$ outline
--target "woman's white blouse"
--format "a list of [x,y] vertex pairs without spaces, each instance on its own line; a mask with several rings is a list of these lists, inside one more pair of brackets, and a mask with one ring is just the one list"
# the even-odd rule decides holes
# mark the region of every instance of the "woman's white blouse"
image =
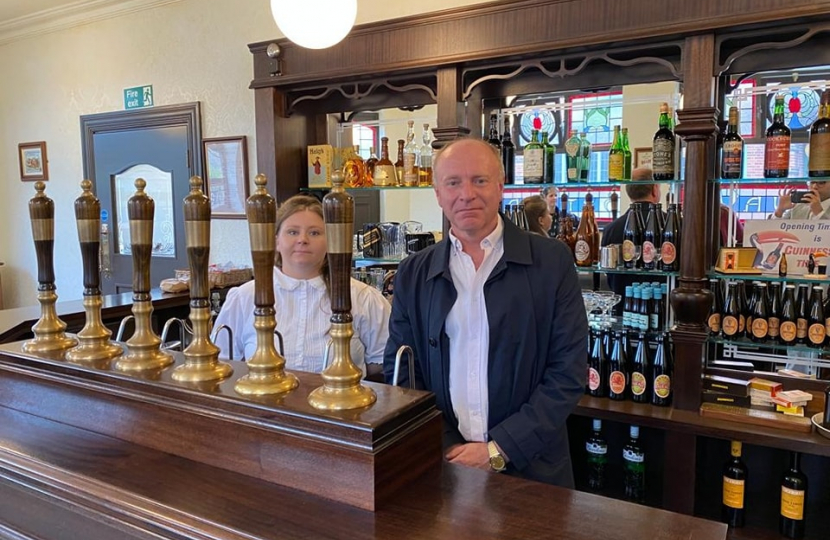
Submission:
[[[326,345],[330,337],[331,304],[322,275],[308,280],[292,279],[275,266],[274,271],[274,284],[277,330],[282,334],[285,348],[286,369],[311,372],[322,372]],[[385,345],[388,338],[388,323],[391,311],[390,303],[375,288],[351,278],[352,311],[354,335],[351,341],[351,355],[355,364],[365,372],[365,363],[382,363]],[[256,348],[256,334],[254,328],[254,282],[250,281],[229,291],[214,326],[227,325],[233,330],[233,360],[250,359]],[[221,350],[220,356],[228,360],[229,352],[227,332],[222,331],[216,339],[216,344]]]

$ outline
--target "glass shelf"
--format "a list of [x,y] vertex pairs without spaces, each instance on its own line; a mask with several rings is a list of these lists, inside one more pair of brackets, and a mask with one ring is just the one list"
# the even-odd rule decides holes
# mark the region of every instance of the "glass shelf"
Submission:
[[[540,190],[551,187],[555,187],[558,189],[583,191],[595,188],[620,187],[627,185],[648,184],[682,184],[683,180],[675,179],[670,180],[626,181],[565,183],[557,182],[553,183],[525,184],[504,184],[505,191]],[[421,190],[432,189],[434,186],[371,186],[373,187],[345,188],[348,190]],[[305,192],[312,191],[329,191],[331,187],[303,187],[299,190]]]
[[628,185],[635,185],[666,184],[671,185],[684,183],[682,179],[673,179],[669,180],[647,180],[643,181],[639,180],[621,181],[589,182],[556,182],[552,185],[560,189],[575,189],[580,190],[589,189],[595,187],[618,187]]
[[727,274],[714,271],[708,271],[707,277],[712,278],[730,280],[776,282],[784,283],[785,282],[823,284],[830,281],[830,277],[826,276],[822,279],[814,278],[806,278],[802,276],[798,276],[792,275],[784,277],[780,277],[776,274]]
[[404,258],[397,258],[393,257],[387,258],[354,257],[353,258],[353,263],[358,264],[363,266],[372,265],[388,265],[399,264]]
[[809,177],[805,178],[801,177],[802,178],[750,178],[728,179],[716,179],[712,181],[721,184],[756,184],[777,185],[800,184],[806,184],[812,181],[830,181],[830,178],[826,177]]
[[[355,188],[351,187],[346,187],[346,191],[367,191],[390,190],[404,191],[405,190],[425,190],[432,189],[432,186],[373,186],[371,187],[359,187]],[[332,187],[301,187],[300,192],[329,192]]]
[[711,343],[723,345],[731,345],[743,348],[749,348],[769,350],[777,350],[781,352],[786,351],[787,356],[795,352],[804,353],[813,353],[823,355],[830,355],[830,348],[826,347],[818,348],[809,347],[801,344],[797,345],[786,345],[779,343],[756,343],[747,338],[728,339],[718,336],[713,336],[709,335],[707,340]]
[[575,266],[578,273],[583,274],[601,273],[610,274],[622,274],[635,276],[645,276],[664,277],[677,276],[679,272],[670,272],[659,270],[628,269],[622,268],[614,268],[584,267]]

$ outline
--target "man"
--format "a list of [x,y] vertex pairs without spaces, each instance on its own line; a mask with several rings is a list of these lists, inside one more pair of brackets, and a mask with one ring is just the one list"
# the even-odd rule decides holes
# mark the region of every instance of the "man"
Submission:
[[784,194],[779,197],[779,202],[774,214],[774,218],[795,219],[830,219],[830,181],[809,181],[809,191],[804,195],[802,203],[793,203],[792,199],[792,195],[795,190],[785,190]]
[[497,212],[503,195],[504,170],[496,153],[485,141],[464,139],[452,142],[437,155],[433,164],[436,200],[450,223],[448,238],[404,260],[398,270],[384,366],[387,381],[392,377],[395,353],[401,345],[410,345],[415,353],[415,386],[435,393],[437,404],[444,414],[444,457],[451,463],[497,471],[573,488],[573,479],[565,421],[584,391],[586,369],[587,319],[571,253],[563,243],[521,231]]

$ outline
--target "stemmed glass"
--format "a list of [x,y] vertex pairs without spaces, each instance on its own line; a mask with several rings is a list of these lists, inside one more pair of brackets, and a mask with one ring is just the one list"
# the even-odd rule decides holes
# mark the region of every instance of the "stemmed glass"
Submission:
[[598,291],[594,293],[597,302],[597,305],[601,311],[599,318],[601,327],[610,327],[612,323],[617,320],[609,315],[609,313],[612,308],[621,301],[621,296],[611,291]]

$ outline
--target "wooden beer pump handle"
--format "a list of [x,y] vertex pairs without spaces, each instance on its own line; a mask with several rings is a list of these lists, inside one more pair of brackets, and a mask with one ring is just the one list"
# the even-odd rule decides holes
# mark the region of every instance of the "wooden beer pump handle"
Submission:
[[95,296],[100,294],[100,278],[99,261],[100,239],[100,217],[101,209],[100,202],[92,192],[92,182],[86,178],[80,184],[83,193],[75,200],[74,207],[79,240],[82,258],[83,272],[84,296]]
[[276,207],[276,201],[266,190],[267,179],[265,175],[259,174],[255,177],[255,191],[248,199],[246,203],[246,213],[249,227],[255,283],[255,315],[263,315],[274,314],[274,305],[275,301],[273,279],[273,268],[275,259]]
[[128,201],[128,213],[130,228],[130,235],[131,251],[133,262],[133,301],[150,301],[150,269],[152,250],[153,225],[155,205],[154,200],[145,193],[146,181],[139,177],[135,182],[136,192]]
[[192,176],[190,180],[190,193],[184,198],[184,216],[186,236],[186,248],[190,271],[190,288],[191,306],[196,307],[208,307],[209,289],[208,272],[210,245],[210,227],[211,213],[210,200],[202,190],[203,180],[198,176]]
[[55,290],[54,262],[53,258],[54,244],[54,201],[45,194],[45,183],[39,180],[35,185],[36,194],[29,202],[29,211],[36,253],[38,273],[39,290]]
[[331,285],[331,302],[332,312],[331,323],[352,323],[350,282],[351,274],[352,242],[354,215],[354,198],[343,189],[344,176],[337,170],[332,176],[333,189],[323,198],[323,210],[326,227],[327,248]]

